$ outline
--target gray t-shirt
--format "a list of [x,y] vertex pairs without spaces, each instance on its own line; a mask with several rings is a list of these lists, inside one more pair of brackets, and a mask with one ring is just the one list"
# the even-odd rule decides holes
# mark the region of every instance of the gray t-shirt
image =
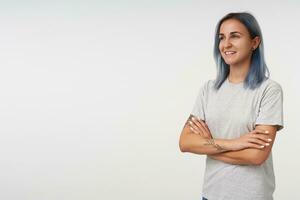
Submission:
[[[194,106],[191,114],[195,115],[206,122],[212,134],[213,138],[226,139],[231,139],[236,138],[255,129],[255,124],[268,125],[277,125],[277,132],[283,128],[283,92],[281,86],[276,82],[270,79],[265,80],[260,86],[254,90],[243,88],[243,82],[237,84],[229,82],[227,78],[218,90],[213,89],[214,80],[210,80],[205,82],[200,89]],[[272,152],[267,159],[261,166],[249,165],[237,165],[229,164],[207,157],[206,164],[203,187],[203,196],[210,200],[272,200],[275,187],[275,178],[273,169]]]

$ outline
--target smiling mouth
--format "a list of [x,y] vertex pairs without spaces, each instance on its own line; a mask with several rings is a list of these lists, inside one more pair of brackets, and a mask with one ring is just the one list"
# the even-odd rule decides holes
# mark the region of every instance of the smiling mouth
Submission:
[[227,51],[226,50],[225,55],[232,55],[236,53],[235,51]]

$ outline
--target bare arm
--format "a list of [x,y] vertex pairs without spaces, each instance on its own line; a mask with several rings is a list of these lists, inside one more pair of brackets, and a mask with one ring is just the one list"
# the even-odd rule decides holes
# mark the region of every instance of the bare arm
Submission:
[[[254,148],[261,148],[261,136],[257,133],[262,130],[257,130],[252,133],[242,137],[238,140],[220,139],[216,139],[212,138],[210,131],[207,125],[201,120],[197,119],[191,114],[184,127],[180,136],[179,145],[181,152],[187,152],[199,154],[203,154],[212,155],[231,151],[235,151],[251,147]],[[221,157],[221,155],[218,156]]]
[[237,151],[233,151],[215,154],[214,155],[210,155],[211,158],[225,162],[230,164],[247,165],[260,165],[265,162],[265,161],[268,157],[271,151],[275,138],[277,129],[276,126],[266,125],[259,125],[254,129],[261,129],[269,131],[268,137],[273,141],[268,142],[271,145],[266,145],[265,148],[261,149],[249,148]]
[[264,151],[265,145],[268,141],[267,138],[270,139],[263,129],[264,127],[260,126],[255,130],[244,135],[239,138],[230,140],[220,139],[213,139],[211,135],[210,131],[208,127],[202,120],[196,119],[191,115],[188,119],[185,125],[181,134],[180,139],[179,145],[182,152],[189,152],[199,154],[208,154],[211,158],[232,164],[256,164],[261,161],[254,159],[256,154]]
[[205,154],[209,155],[211,154],[215,154],[228,151],[228,150],[224,148],[226,141],[227,140],[215,140],[208,138],[206,138],[197,134],[193,134],[186,125],[181,134],[179,144],[180,150],[183,152],[188,152],[198,154]]
[[180,150],[183,152],[188,152],[198,154],[207,154],[207,155],[220,153],[225,152],[230,150],[226,148],[227,144],[227,140],[218,140],[212,139],[209,135],[201,134],[194,134],[188,123],[192,118],[194,116],[190,115],[189,119],[188,119],[183,128],[182,132],[180,136],[179,143]]

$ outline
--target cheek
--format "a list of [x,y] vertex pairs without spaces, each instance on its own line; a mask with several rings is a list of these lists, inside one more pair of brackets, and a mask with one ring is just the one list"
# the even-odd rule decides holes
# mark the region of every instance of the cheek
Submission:
[[251,44],[247,41],[244,41],[237,44],[237,45],[239,48],[240,49],[245,52],[250,52],[252,47],[251,48]]
[[220,42],[219,44],[218,48],[219,46],[219,50],[221,53],[222,49],[222,44]]
[[251,47],[245,44],[246,45],[241,46],[240,49],[242,53],[247,55],[251,53],[252,52]]

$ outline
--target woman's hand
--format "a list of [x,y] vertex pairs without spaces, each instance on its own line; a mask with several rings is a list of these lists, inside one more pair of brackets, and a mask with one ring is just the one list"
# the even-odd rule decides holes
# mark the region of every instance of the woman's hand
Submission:
[[[228,139],[223,146],[227,148],[225,149],[236,151],[248,148],[264,149],[265,147],[269,146],[272,141],[270,137],[267,137],[269,133],[264,130],[254,130],[252,131],[247,133],[238,138],[234,139]],[[190,115],[189,120],[188,119],[187,124],[192,132],[193,133],[201,135],[202,137],[209,138],[209,139],[213,138],[209,129],[206,123],[200,119],[195,117],[195,116]]]
[[250,132],[246,134],[245,134],[240,137],[236,139],[229,140],[228,147],[232,150],[237,151],[235,150],[240,150],[248,148],[251,148],[262,149],[270,145],[270,142],[272,142],[272,139],[268,137],[268,131],[260,130],[254,130]]
[[192,132],[193,133],[201,135],[203,137],[208,138],[212,138],[211,132],[210,131],[206,123],[200,119],[192,115],[188,118],[187,124]]
[[[254,130],[252,131],[247,133],[238,138],[234,139],[230,139],[225,142],[223,146],[227,148],[225,149],[236,151],[248,148],[251,148],[262,149],[270,145],[270,142],[272,142],[272,138],[268,137],[268,132],[264,130]],[[201,135],[202,137],[209,138],[209,139],[213,138],[209,129],[206,123],[200,119],[192,115],[188,118],[187,124],[192,132],[193,133]]]

